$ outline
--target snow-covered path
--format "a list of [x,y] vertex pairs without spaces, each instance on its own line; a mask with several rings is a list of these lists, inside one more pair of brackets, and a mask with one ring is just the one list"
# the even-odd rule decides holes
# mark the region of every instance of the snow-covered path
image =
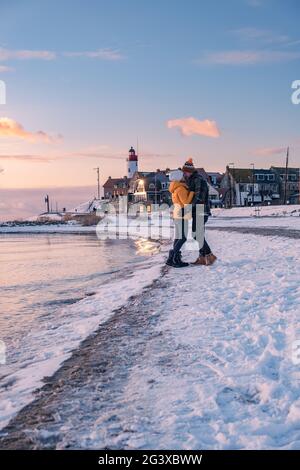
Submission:
[[[0,447],[55,448],[150,448],[154,449],[289,448],[300,449],[300,364],[292,360],[293,341],[300,340],[299,316],[300,312],[300,240],[215,231],[208,231],[208,238],[220,260],[212,267],[190,267],[179,270],[169,269],[155,285],[141,296],[133,300],[91,338],[83,346],[47,384],[37,400],[15,419],[7,429],[8,435],[0,443]],[[193,259],[196,253],[188,252],[187,257]]]
[[[155,343],[149,344],[142,366],[136,368],[126,389],[126,396],[134,396],[134,408],[138,409],[142,403],[147,403],[151,414],[157,417],[150,442],[140,436],[146,445],[160,447],[162,434],[164,448],[182,447],[191,449],[204,448],[278,448],[289,447],[300,448],[300,367],[292,364],[292,345],[294,340],[300,336],[299,242],[295,243],[282,239],[268,240],[256,236],[226,235],[224,245],[220,246],[220,236],[208,234],[218,252],[221,261],[212,267],[202,271],[195,267],[189,272],[182,270],[169,272],[165,280],[170,283],[167,297],[162,306],[162,317],[158,327],[162,335]],[[153,385],[149,390],[146,377],[152,377]]]

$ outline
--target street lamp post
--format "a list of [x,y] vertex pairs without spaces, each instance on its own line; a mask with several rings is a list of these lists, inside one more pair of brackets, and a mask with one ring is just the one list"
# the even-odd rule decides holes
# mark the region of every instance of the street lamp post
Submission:
[[98,200],[100,200],[100,169],[101,168],[97,167],[93,169],[97,171],[97,188]]
[[300,205],[300,166],[298,169],[298,202]]
[[230,194],[230,208],[234,207],[233,206],[234,198],[234,186],[235,182],[234,165],[235,165],[233,161],[232,163],[228,163],[228,168],[230,171],[230,166],[232,166],[232,168],[233,172],[232,175],[233,185],[231,179],[231,175],[229,171],[229,178],[230,190],[229,188]]
[[288,204],[287,203],[287,190],[288,174],[289,156],[289,146],[287,149],[286,159],[285,170],[284,188],[284,205]]
[[251,163],[250,166],[252,166],[252,202],[254,206],[254,191],[255,187],[254,178],[254,163]]

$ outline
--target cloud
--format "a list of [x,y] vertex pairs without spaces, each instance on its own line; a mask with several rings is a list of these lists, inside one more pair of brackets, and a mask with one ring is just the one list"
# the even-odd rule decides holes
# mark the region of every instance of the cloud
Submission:
[[119,61],[125,59],[125,57],[118,49],[108,48],[101,48],[97,50],[91,51],[59,52],[44,50],[30,50],[28,49],[14,50],[1,47],[0,48],[0,73],[4,73],[14,71],[14,68],[1,64],[1,62],[4,62],[12,60],[30,60],[34,59],[39,60],[50,61],[54,60],[59,56],[70,58],[83,57],[107,61]]
[[8,160],[27,161],[31,161],[44,163],[48,163],[51,161],[56,159],[55,157],[43,156],[39,155],[21,154],[1,154],[0,156],[0,160]]
[[291,40],[288,35],[276,34],[269,30],[260,29],[253,27],[248,27],[232,30],[231,33],[232,33],[242,40],[251,41],[258,41],[262,42],[266,44],[272,44],[277,43],[282,44],[286,43]]
[[299,45],[300,43],[300,39],[296,39],[298,40],[293,40],[287,43],[286,42],[286,46],[292,46]]
[[203,136],[216,138],[220,136],[220,132],[215,121],[207,120],[200,121],[192,117],[188,117],[190,118],[175,119],[167,121],[167,127],[170,129],[178,127],[180,130],[183,136],[201,135]]
[[78,158],[82,159],[86,158],[90,158],[114,160],[121,160],[125,161],[127,152],[117,152],[98,150],[87,150],[83,149],[82,151],[72,152],[68,152],[56,154],[45,154],[41,155],[37,154],[0,154],[0,160],[15,160],[42,163],[49,163],[49,162],[67,159],[73,159]]
[[0,73],[4,73],[14,71],[14,69],[13,68],[8,66],[0,65]]
[[117,61],[122,60],[126,57],[125,56],[121,54],[119,50],[115,49],[107,48],[104,48],[93,51],[71,52],[64,52],[63,55],[67,57],[84,57],[103,60],[112,61]]
[[49,143],[53,143],[61,140],[62,136],[54,137],[49,135],[43,131],[39,131],[34,133],[29,131],[26,131],[22,125],[14,120],[6,117],[2,117],[4,118],[0,118],[0,137],[10,137],[17,138],[34,143],[39,142]]
[[268,156],[279,155],[284,155],[286,152],[287,148],[285,147],[270,147],[268,148],[259,148],[254,151],[254,155],[259,156]]
[[[15,154],[0,154],[0,160],[13,160],[40,163],[47,163],[67,159],[83,159],[88,158],[102,160],[116,160],[124,162],[127,156],[127,149],[114,151],[113,149],[106,145],[100,145],[96,147],[84,149],[74,152],[67,152],[56,154]],[[148,160],[169,158],[173,158],[174,154],[152,152],[147,150],[142,152],[139,156],[144,160]]]
[[193,62],[197,64],[226,65],[247,65],[279,63],[284,62],[300,59],[300,52],[280,51],[272,51],[250,50],[231,50],[229,51],[224,51],[208,53],[201,58]]
[[54,60],[56,57],[56,53],[51,51],[43,50],[12,50],[4,48],[0,48],[0,61],[15,60],[29,60],[33,59],[48,60]]

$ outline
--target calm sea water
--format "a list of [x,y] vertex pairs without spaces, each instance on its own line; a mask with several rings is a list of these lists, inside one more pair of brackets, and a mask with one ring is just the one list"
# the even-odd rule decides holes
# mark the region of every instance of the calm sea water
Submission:
[[101,241],[94,235],[43,234],[39,235],[10,235],[0,235],[0,340],[4,341],[7,347],[6,365],[0,365],[0,389],[1,380],[20,367],[25,367],[47,340],[47,329],[56,329],[62,310],[84,298],[90,296],[106,283],[109,285],[110,280],[121,274],[127,266],[133,266],[144,262],[147,255],[157,248],[149,242],[144,243],[125,240]]

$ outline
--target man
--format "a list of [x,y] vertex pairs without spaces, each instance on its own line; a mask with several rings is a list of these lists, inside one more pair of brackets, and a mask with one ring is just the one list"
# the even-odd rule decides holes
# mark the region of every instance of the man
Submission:
[[[182,168],[185,177],[190,191],[195,193],[192,203],[192,226],[193,238],[200,243],[199,232],[201,228],[200,224],[203,220],[199,214],[200,205],[204,207],[204,225],[205,225],[210,215],[209,191],[207,182],[202,177],[195,168],[192,159],[188,159],[185,163]],[[199,256],[196,261],[191,264],[198,265],[211,265],[216,261],[217,257],[212,252],[204,236],[203,240],[203,244],[199,245]]]

